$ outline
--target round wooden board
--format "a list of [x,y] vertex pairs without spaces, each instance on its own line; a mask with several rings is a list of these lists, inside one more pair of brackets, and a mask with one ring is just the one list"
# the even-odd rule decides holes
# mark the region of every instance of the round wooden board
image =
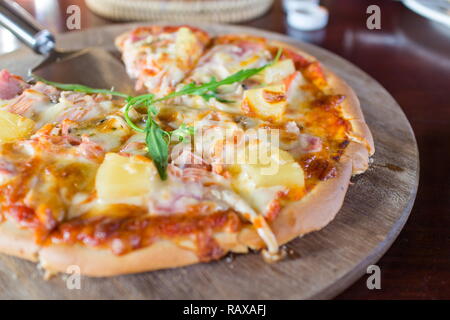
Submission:
[[[349,83],[359,97],[365,117],[374,135],[376,151],[371,168],[364,174],[354,179],[354,184],[350,187],[344,204],[335,220],[322,230],[292,241],[288,246],[296,253],[284,261],[273,264],[266,264],[258,254],[241,255],[215,262],[174,269],[102,279],[81,277],[81,289],[68,290],[64,276],[58,276],[46,281],[33,263],[0,254],[0,298],[83,299],[293,299],[330,298],[335,296],[366,272],[367,266],[376,262],[392,244],[405,223],[412,207],[417,189],[419,173],[418,150],[412,129],[402,110],[386,90],[370,77],[352,64],[335,55],[320,48],[280,35],[246,27],[208,24],[199,26],[214,34],[227,33],[245,33],[259,35],[293,44],[314,56]],[[113,25],[106,27],[59,35],[58,40],[61,47],[69,49],[77,49],[90,46],[98,46],[113,49],[113,37],[124,31],[130,29],[133,25]],[[6,68],[24,76],[28,68],[41,59],[26,49],[22,49],[0,57],[0,68]]]

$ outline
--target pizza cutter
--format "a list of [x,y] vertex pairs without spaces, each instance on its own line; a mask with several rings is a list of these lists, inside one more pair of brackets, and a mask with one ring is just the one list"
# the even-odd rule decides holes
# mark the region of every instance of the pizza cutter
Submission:
[[101,48],[88,48],[76,51],[65,51],[57,48],[55,38],[49,30],[41,28],[27,11],[11,0],[0,0],[0,24],[11,32],[23,43],[35,52],[43,57],[42,61],[28,72],[37,75],[51,81],[65,83],[82,84],[90,87],[97,88],[108,89],[112,88],[117,91],[132,94],[134,85],[126,72],[124,65],[120,62],[118,58],[111,53]]

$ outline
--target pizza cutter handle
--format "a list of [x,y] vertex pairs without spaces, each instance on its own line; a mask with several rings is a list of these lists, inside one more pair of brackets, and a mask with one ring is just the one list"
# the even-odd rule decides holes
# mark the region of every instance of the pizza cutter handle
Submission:
[[16,36],[19,40],[37,53],[43,55],[47,55],[55,50],[55,39],[49,30],[42,29],[28,12],[12,0],[0,0],[0,24]]

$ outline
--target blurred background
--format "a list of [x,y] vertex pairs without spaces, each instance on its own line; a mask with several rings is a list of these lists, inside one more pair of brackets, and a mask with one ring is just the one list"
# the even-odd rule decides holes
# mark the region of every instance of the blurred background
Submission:
[[[235,23],[286,34],[303,41],[315,44],[339,55],[361,68],[381,83],[393,96],[403,109],[412,125],[419,145],[421,166],[421,179],[417,198],[409,220],[395,243],[378,264],[382,271],[382,290],[367,290],[365,276],[342,294],[337,299],[395,299],[450,298],[450,181],[448,173],[450,169],[450,45],[449,0],[325,0],[320,2],[321,10],[293,6],[280,0],[121,0],[16,0],[19,4],[32,14],[42,25],[56,33],[77,31],[67,28],[68,7],[75,5],[79,8],[81,30],[120,22],[143,21],[162,19],[173,21],[178,23],[203,20]],[[9,32],[0,27],[0,54],[15,50],[20,45]],[[379,28],[368,28],[368,19],[375,11],[366,12],[371,4],[380,7]],[[306,1],[316,5],[318,1]],[[292,0],[287,2],[303,2],[299,0]]]

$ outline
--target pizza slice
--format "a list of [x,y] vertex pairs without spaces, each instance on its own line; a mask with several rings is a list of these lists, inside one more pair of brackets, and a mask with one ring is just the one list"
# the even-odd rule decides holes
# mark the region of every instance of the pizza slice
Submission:
[[129,32],[123,34],[116,39],[116,45],[122,53],[123,60],[127,71],[131,78],[136,79],[136,90],[140,91],[144,89],[152,93],[163,95],[173,90],[176,84],[183,80],[188,72],[192,69],[202,54],[210,39],[207,33],[199,29],[187,26],[168,27],[158,26],[151,26],[147,27],[139,27]]

